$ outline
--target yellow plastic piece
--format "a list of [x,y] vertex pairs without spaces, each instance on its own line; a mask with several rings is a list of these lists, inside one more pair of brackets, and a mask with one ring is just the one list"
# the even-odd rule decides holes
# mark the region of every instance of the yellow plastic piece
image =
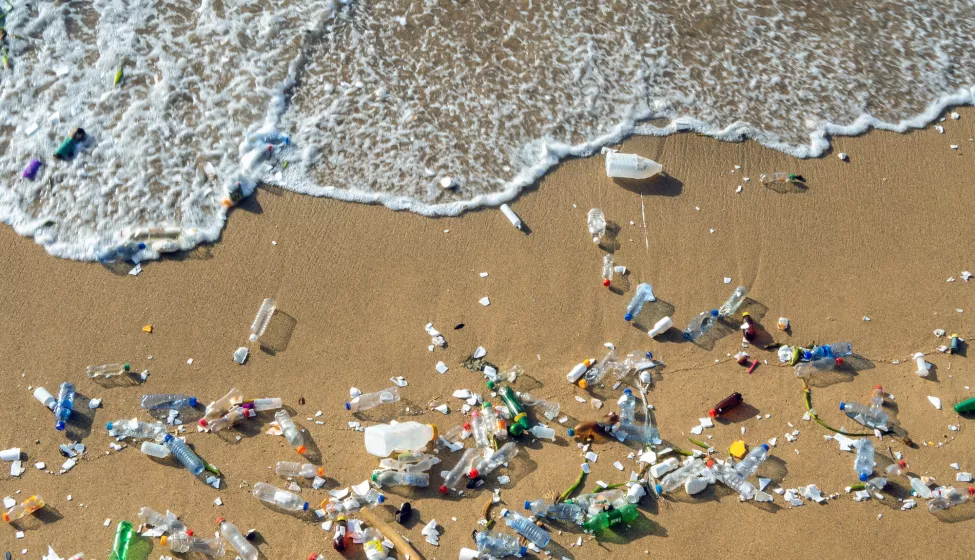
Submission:
[[153,331],[153,326],[150,324],[146,324],[142,329],[142,331],[148,333],[152,333]]
[[736,459],[741,460],[745,455],[747,451],[745,442],[740,440],[734,442],[729,449],[729,454]]

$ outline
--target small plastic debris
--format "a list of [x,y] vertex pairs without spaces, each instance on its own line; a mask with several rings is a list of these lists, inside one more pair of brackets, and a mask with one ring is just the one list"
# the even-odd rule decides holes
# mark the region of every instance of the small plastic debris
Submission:
[[598,458],[598,454],[592,451],[588,451],[585,455],[585,458],[589,461],[593,462],[594,463],[596,462]]
[[143,332],[151,334],[153,331],[153,325],[149,324],[146,324],[142,329]]
[[848,161],[849,157],[847,153],[842,152],[838,154],[838,158],[842,161]]
[[950,115],[951,118],[955,120],[956,120],[960,119],[960,115],[956,112],[952,112]]
[[436,365],[435,367],[436,371],[440,374],[444,374],[448,371],[448,367],[443,361],[439,361]]
[[479,300],[479,302],[482,306],[486,306],[485,307],[490,305],[490,301],[489,297],[485,296]]
[[518,216],[507,204],[503,204],[499,207],[501,211],[504,215],[517,229],[522,230],[523,226],[521,219]]
[[744,441],[738,440],[731,445],[729,449],[729,454],[740,461],[745,455],[746,453],[746,446]]
[[222,506],[223,504],[222,498],[218,497],[212,502],[217,506]]
[[960,472],[956,474],[956,481],[961,482],[972,482],[973,478],[972,474],[968,472]]
[[433,409],[445,415],[449,414],[449,409],[448,405],[444,404],[442,404],[436,407]]
[[100,407],[102,403],[102,399],[100,398],[92,398],[89,402],[89,409],[93,409],[92,410],[96,409]]
[[243,347],[239,347],[233,354],[233,359],[237,364],[242,365],[245,363],[249,355],[249,348],[245,346]]
[[435,519],[432,519],[421,531],[421,535],[425,536],[428,543],[435,546],[439,546],[439,534],[437,530],[437,523]]
[[941,410],[942,408],[942,403],[941,399],[933,396],[928,396],[927,398],[929,401],[936,409]]

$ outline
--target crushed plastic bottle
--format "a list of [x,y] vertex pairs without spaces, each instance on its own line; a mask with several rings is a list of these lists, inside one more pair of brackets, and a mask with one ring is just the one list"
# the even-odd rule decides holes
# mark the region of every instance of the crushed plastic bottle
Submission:
[[363,547],[367,560],[386,560],[386,548],[384,544],[384,538],[378,530],[370,526],[362,533]]
[[257,342],[264,333],[275,310],[275,300],[272,298],[266,298],[263,301],[251,325],[249,339],[252,342]]
[[475,445],[479,448],[491,448],[491,443],[488,435],[487,424],[481,414],[480,410],[474,410],[471,415],[470,424],[470,430],[475,440]]
[[243,560],[258,560],[259,554],[258,550],[248,541],[235,525],[219,516],[217,523],[221,534],[237,551],[240,556]]
[[849,402],[840,402],[840,410],[845,412],[847,416],[869,427],[885,430],[887,430],[888,414],[882,410],[857,403]]
[[157,440],[166,433],[166,425],[160,422],[147,423],[134,418],[127,420],[120,420],[106,423],[106,428],[111,436],[119,438],[127,438],[153,440]]
[[276,474],[283,477],[299,477],[308,479],[312,479],[316,477],[324,477],[324,467],[318,467],[309,463],[303,463],[280,461],[276,465]]
[[203,460],[198,457],[182,440],[175,438],[168,433],[163,440],[164,444],[184,467],[196,477],[204,470],[206,466]]
[[478,450],[473,448],[467,448],[459,461],[448,471],[443,475],[444,481],[438,490],[445,495],[451,490],[456,490],[457,486],[465,474],[469,472],[478,456]]
[[119,376],[124,375],[130,372],[130,366],[128,363],[124,364],[110,364],[87,366],[86,371],[87,377],[91,379],[106,379]]
[[389,458],[385,458],[380,461],[380,468],[388,470],[396,470],[408,473],[425,472],[429,470],[432,466],[439,463],[440,459],[432,455],[418,454],[421,459],[414,461],[403,459],[411,457],[409,455],[400,455],[397,459]]
[[541,548],[545,548],[551,540],[551,534],[540,527],[524,516],[512,510],[504,509],[501,513],[505,522],[510,528],[536,545]]
[[675,470],[665,475],[655,487],[657,494],[664,494],[672,492],[683,485],[687,480],[699,476],[708,468],[702,459],[694,458]]
[[799,181],[799,177],[795,174],[782,172],[774,172],[770,174],[760,174],[760,181],[765,185],[775,183],[794,183]]
[[298,453],[303,455],[307,450],[304,444],[304,439],[302,434],[299,430],[286,410],[282,409],[275,414],[275,418],[285,438],[288,442]]
[[473,479],[479,476],[485,476],[492,472],[500,466],[506,464],[518,454],[519,448],[515,442],[509,442],[490,455],[487,459],[483,459],[475,462],[475,465],[468,474],[469,478]]
[[626,388],[618,401],[619,409],[619,423],[622,429],[635,424],[636,400],[630,388]]
[[557,402],[533,398],[531,394],[526,392],[518,394],[522,403],[533,408],[536,413],[539,413],[550,421],[558,417],[560,410],[560,404]]
[[739,309],[746,299],[748,291],[746,287],[742,286],[738,286],[727,300],[718,309],[720,317],[729,317],[735,313]]
[[621,508],[628,504],[625,492],[619,489],[611,489],[600,492],[581,495],[567,501],[567,503],[575,504],[579,506],[591,516],[607,510]]
[[857,449],[854,464],[854,469],[858,474],[860,481],[865,482],[869,479],[873,471],[874,463],[874,447],[871,439],[862,438],[857,441]]
[[887,466],[886,471],[888,475],[895,476],[899,476],[904,475],[907,471],[908,466],[905,461],[901,460],[902,461],[897,461]]
[[768,444],[763,443],[759,446],[754,448],[738,463],[734,467],[735,471],[741,476],[746,478],[756,472],[759,467],[768,457],[770,449]]
[[816,346],[810,351],[804,353],[804,359],[811,361],[827,357],[840,358],[852,355],[852,345],[849,341],[824,345]]
[[915,495],[920,498],[932,498],[932,493],[929,487],[919,478],[909,476],[909,480],[911,488]]
[[715,309],[707,312],[702,312],[689,323],[683,332],[684,339],[690,341],[695,341],[711,329],[717,320],[719,315],[719,311]]
[[603,286],[608,287],[611,285],[614,272],[613,269],[614,264],[612,254],[604,254],[601,277]]
[[802,378],[808,378],[816,374],[835,370],[839,366],[843,364],[843,358],[824,357],[807,362],[800,362],[795,367],[796,376]]
[[141,407],[146,410],[173,409],[194,408],[197,404],[197,398],[181,394],[150,394],[142,396],[141,403]]
[[261,398],[248,401],[244,401],[241,406],[253,408],[257,412],[281,409],[283,405],[282,398]]
[[309,503],[300,496],[292,492],[280,489],[268,484],[261,482],[253,484],[252,494],[258,499],[264,502],[288,511],[295,512],[307,511]]
[[210,403],[206,408],[203,418],[207,420],[213,420],[223,415],[236,405],[240,405],[243,401],[243,392],[238,388],[234,387],[229,390],[228,393],[219,399]]
[[593,367],[589,369],[578,383],[580,387],[584,389],[591,386],[595,386],[603,381],[609,373],[614,372],[618,369],[619,365],[615,348],[609,348],[605,356],[596,363]]
[[378,392],[361,394],[350,401],[345,403],[346,410],[353,412],[365,411],[380,405],[387,404],[399,401],[401,398],[398,387],[395,386]]
[[485,555],[496,558],[501,558],[507,556],[514,556],[523,557],[527,552],[527,548],[520,545],[518,539],[511,535],[490,530],[478,532],[475,538],[477,549],[479,555]]
[[508,435],[506,423],[504,419],[498,415],[495,409],[491,403],[486,401],[482,406],[481,413],[487,432],[497,440],[502,439],[506,439]]
[[602,531],[607,529],[614,525],[621,523],[629,523],[640,517],[636,505],[628,504],[620,508],[602,512],[589,518],[583,525],[584,532],[593,533]]
[[209,421],[204,418],[199,419],[199,425],[211,432],[218,432],[224,429],[231,427],[244,419],[256,416],[256,412],[252,409],[234,406],[222,417]]
[[372,455],[380,457],[387,457],[395,451],[416,451],[422,449],[437,436],[436,426],[423,424],[413,421],[408,422],[372,425],[366,428],[364,434],[366,451]]
[[7,511],[2,514],[2,518],[4,522],[9,523],[18,520],[39,510],[46,505],[42,497],[38,495],[33,495],[21,503],[13,506]]
[[384,470],[373,472],[371,479],[374,484],[381,488],[391,486],[427,487],[429,484],[429,473],[422,472],[418,473],[410,473],[398,471]]
[[63,382],[60,386],[54,412],[56,420],[55,429],[62,432],[66,427],[66,423],[72,413],[75,394],[75,389],[73,384],[69,382]]
[[951,507],[959,505],[975,497],[975,488],[970,487],[965,491],[960,491],[952,487],[938,488],[932,494],[933,498],[927,504],[929,512],[933,513],[947,509]]
[[592,208],[587,215],[587,225],[589,233],[592,238],[594,243],[599,243],[600,239],[605,235],[607,226],[605,217],[600,208]]
[[547,500],[542,499],[538,499],[533,501],[526,501],[524,505],[525,509],[529,511],[535,516],[544,517],[560,521],[574,523],[580,526],[585,519],[585,511],[579,505],[571,503],[553,503]]
[[639,283],[633,296],[627,306],[624,318],[627,322],[631,321],[635,316],[639,314],[646,302],[654,302],[656,299],[651,285],[646,283]]
[[220,538],[203,538],[195,536],[191,536],[185,533],[177,533],[170,535],[165,535],[161,537],[160,542],[161,546],[168,546],[171,551],[177,553],[184,553],[197,552],[205,555],[211,558],[217,558],[222,557],[225,553],[225,546],[223,542]]
[[185,533],[187,529],[186,525],[178,519],[176,515],[171,512],[167,511],[166,514],[162,514],[148,507],[141,507],[137,515],[140,523],[154,527],[168,533]]
[[739,493],[740,498],[744,500],[749,500],[755,497],[757,490],[751,483],[734,468],[728,464],[715,462],[709,469],[714,473],[716,479],[720,481],[733,490]]

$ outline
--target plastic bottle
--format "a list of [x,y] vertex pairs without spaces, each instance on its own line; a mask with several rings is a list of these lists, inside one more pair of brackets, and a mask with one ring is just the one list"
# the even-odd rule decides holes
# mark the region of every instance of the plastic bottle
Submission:
[[626,388],[618,401],[619,409],[619,423],[621,427],[631,426],[635,424],[636,400],[630,388]]
[[218,517],[217,524],[221,534],[237,551],[240,556],[243,560],[257,560],[259,556],[258,550],[243,536],[237,527],[222,517]]
[[234,387],[228,391],[228,393],[219,399],[210,403],[205,409],[205,413],[203,418],[209,421],[218,418],[230,410],[230,408],[243,402],[243,394],[239,388]]
[[960,351],[960,344],[961,340],[957,334],[953,333],[950,336],[950,344],[948,353],[951,355],[958,354]]
[[524,516],[512,510],[505,509],[501,512],[506,524],[516,532],[530,541],[540,548],[545,548],[551,539],[550,533],[540,527]]
[[893,476],[899,476],[905,474],[907,471],[908,464],[902,460],[893,463],[889,465],[886,469],[887,474]]
[[523,228],[523,224],[519,216],[512,210],[508,204],[501,204],[499,208],[504,216],[506,217],[513,226],[520,230]]
[[691,321],[685,329],[683,335],[685,340],[693,341],[699,338],[711,328],[717,320],[719,315],[719,311],[715,309],[707,312],[702,312]]
[[506,425],[504,419],[499,416],[493,406],[490,402],[484,402],[482,406],[481,415],[486,429],[496,440],[501,439],[506,439],[508,434]]
[[137,536],[130,521],[121,521],[117,527],[112,549],[109,560],[127,560],[130,546],[133,538]]
[[148,410],[194,408],[197,404],[197,398],[179,394],[151,394],[149,395],[143,395],[141,402],[142,408]]
[[755,487],[742,476],[732,467],[726,464],[720,463],[716,463],[709,469],[715,474],[715,478],[720,481],[733,490],[739,493],[740,497],[745,500],[751,499],[756,495],[757,491]]
[[754,321],[748,312],[742,313],[742,323],[739,329],[743,331],[743,340],[747,342],[753,342],[757,334],[757,330]]
[[549,420],[555,420],[558,416],[560,412],[560,405],[558,402],[541,399],[534,399],[531,394],[526,392],[519,394],[522,403],[532,407],[538,415],[539,412],[540,414]]
[[624,317],[625,321],[631,321],[634,317],[640,313],[645,303],[656,301],[651,285],[644,283],[640,283],[637,287],[635,292],[627,306],[625,315]]
[[881,410],[885,399],[885,392],[882,385],[877,384],[872,392],[871,401],[871,408],[875,410]]
[[538,439],[547,439],[554,442],[556,433],[554,429],[540,424],[534,424],[529,432],[533,435],[532,436]]
[[975,397],[971,397],[973,398],[966,399],[956,404],[953,408],[956,413],[964,413],[971,412],[975,411]]
[[126,364],[108,364],[91,366],[87,366],[86,371],[87,377],[91,379],[106,379],[126,374],[130,371],[130,366],[127,362]]
[[517,437],[526,431],[530,429],[531,425],[528,420],[527,415],[519,398],[511,387],[505,386],[500,389],[498,393],[505,405],[511,417],[511,423],[509,429],[510,434]]
[[852,345],[849,341],[824,345],[814,347],[811,351],[806,354],[806,360],[814,360],[826,357],[842,358],[852,354]]
[[264,333],[275,310],[275,300],[272,298],[266,298],[263,301],[251,325],[249,339],[252,342],[256,342]]
[[912,357],[915,361],[918,369],[915,373],[920,377],[927,377],[930,372],[930,368],[925,359],[923,353],[919,352],[913,355]]
[[655,489],[658,494],[663,494],[672,492],[684,484],[686,480],[693,478],[704,472],[708,468],[702,459],[696,458],[689,461],[680,467],[664,476],[659,483],[655,485]]
[[598,208],[592,208],[587,215],[587,225],[589,233],[592,238],[594,243],[599,243],[600,239],[606,234],[606,220],[602,211]]
[[304,443],[304,439],[301,433],[286,410],[282,409],[275,414],[275,419],[280,427],[285,438],[292,447],[300,454],[304,454],[306,450]]
[[663,169],[661,164],[647,158],[634,154],[619,153],[618,151],[607,148],[604,148],[602,152],[605,156],[607,177],[633,179],[646,179],[661,172]]
[[33,395],[37,401],[53,412],[57,402],[48,390],[43,387],[38,387],[34,390]]
[[603,512],[589,518],[583,525],[584,532],[592,533],[599,532],[619,523],[628,523],[633,521],[639,517],[638,511],[635,505],[631,504],[627,504],[621,508]]
[[738,406],[743,402],[743,398],[741,394],[736,392],[717,403],[708,413],[711,418],[714,418],[725,413]]
[[263,398],[259,399],[255,399],[251,401],[247,401],[242,404],[246,405],[250,405],[256,412],[260,412],[270,410],[276,410],[282,408],[283,404],[281,398]]
[[66,423],[72,412],[75,395],[75,389],[73,384],[69,382],[63,382],[60,386],[56,404],[54,409],[54,413],[56,420],[55,429],[62,432],[66,428]]
[[617,430],[617,434],[622,436],[622,441],[630,441],[655,445],[662,443],[659,432],[659,429],[651,424],[645,424],[643,425],[635,424],[624,426],[620,425]]
[[85,141],[86,136],[86,132],[80,127],[73,130],[70,136],[65,139],[53,155],[54,158],[60,160],[66,160],[72,157],[78,144]]
[[626,497],[626,493],[619,489],[613,489],[600,492],[580,495],[568,501],[568,503],[576,504],[590,515],[594,515],[606,510],[616,508],[620,508],[628,504]]
[[568,430],[568,436],[580,439],[586,439],[609,438],[611,435],[609,429],[611,426],[592,421],[582,422],[573,427]]
[[872,440],[864,438],[858,440],[856,454],[854,464],[854,470],[858,473],[860,481],[865,482],[869,479],[873,471],[874,463],[874,448]]
[[440,459],[432,455],[421,454],[423,458],[415,462],[410,462],[399,459],[385,458],[380,461],[380,467],[383,469],[400,471],[409,473],[424,472],[428,470],[434,465],[440,462]]
[[396,402],[400,400],[399,387],[394,386],[377,392],[361,394],[349,402],[345,403],[346,410],[354,412],[365,411],[380,405]]
[[377,471],[373,472],[371,481],[379,487],[398,486],[425,487],[429,485],[429,473],[409,473],[398,471],[383,470],[385,471]]
[[399,423],[380,424],[367,427],[364,433],[366,451],[374,456],[387,457],[395,451],[414,451],[422,449],[438,434],[434,425],[427,425],[412,421]]
[[336,520],[332,543],[335,550],[341,552],[347,548],[348,534],[348,525],[346,517],[343,515],[339,515]]
[[211,558],[217,558],[222,557],[225,553],[225,546],[222,540],[218,538],[210,538],[208,539],[189,535],[185,533],[173,533],[175,534],[162,536],[160,540],[160,544],[169,547],[172,552],[180,553],[199,552]]
[[613,274],[613,258],[611,254],[604,254],[601,277],[603,286],[608,287],[611,285]]
[[731,295],[718,309],[720,316],[724,317],[728,317],[734,314],[741,306],[746,298],[748,291],[746,287],[742,286],[738,286]]
[[207,429],[211,432],[218,432],[224,429],[231,427],[244,419],[256,416],[256,412],[251,409],[238,406],[234,406],[223,416],[209,421],[204,418],[199,419],[199,425]]
[[369,527],[363,533],[362,537],[363,543],[363,547],[367,560],[386,560],[386,548],[383,543],[384,539],[383,535],[375,528]]
[[476,446],[480,448],[487,448],[491,447],[491,443],[488,434],[486,423],[479,410],[474,410],[472,413],[470,422],[471,432],[475,440]]
[[300,496],[289,491],[283,490],[262,482],[254,483],[252,492],[255,497],[264,502],[278,507],[288,511],[295,512],[307,511],[309,503]]
[[299,477],[311,479],[324,476],[324,471],[323,467],[318,467],[309,463],[303,463],[280,461],[276,465],[276,474],[283,477]]
[[538,499],[530,502],[526,500],[524,507],[535,515],[565,522],[569,522],[581,525],[585,519],[585,511],[579,505],[571,503],[555,503],[542,499]]
[[745,457],[745,458],[734,466],[735,471],[741,476],[746,478],[756,472],[762,462],[766,460],[768,456],[770,448],[768,444],[763,444],[752,449]]
[[487,459],[483,459],[475,463],[475,465],[468,474],[469,478],[473,479],[479,476],[485,476],[493,471],[500,466],[507,463],[518,454],[519,448],[515,442],[509,442],[496,451]]
[[880,409],[870,407],[857,403],[852,403],[840,402],[840,410],[845,412],[850,417],[856,419],[857,416],[862,416],[865,425],[878,428],[887,426],[888,414]]
[[673,326],[673,322],[671,317],[667,316],[657,321],[648,333],[651,338],[654,338],[667,331]]
[[119,438],[126,438],[156,440],[167,432],[165,424],[158,422],[147,423],[134,418],[127,420],[120,420],[106,423],[106,428],[111,436]]
[[185,524],[178,519],[176,515],[171,512],[167,511],[166,514],[162,514],[148,507],[141,507],[137,515],[140,522],[173,534],[186,532],[187,528]]
[[806,362],[800,362],[795,366],[795,370],[797,377],[804,378],[808,378],[817,373],[831,371],[835,369],[843,363],[842,358],[825,357]]
[[1,515],[4,522],[9,523],[18,520],[39,510],[46,505],[42,497],[38,495],[33,495],[23,502],[12,507]]
[[496,558],[501,558],[507,556],[524,556],[527,552],[527,548],[520,545],[518,539],[511,535],[490,530],[486,530],[476,534],[475,540],[479,555],[485,555]]
[[921,479],[913,477],[909,477],[910,485],[912,490],[917,497],[922,498],[932,498],[932,493],[930,489]]
[[449,490],[455,490],[459,482],[461,481],[464,474],[468,473],[478,455],[478,450],[473,448],[467,448],[459,461],[455,464],[453,468],[444,475],[444,481],[439,490],[442,494],[446,495]]
[[595,359],[587,359],[573,367],[567,375],[567,381],[570,383],[574,383],[580,379],[595,362]]
[[970,487],[965,491],[960,491],[952,487],[937,489],[933,494],[934,498],[927,503],[929,512],[934,513],[963,503],[975,496],[975,488]]
[[171,434],[167,434],[164,439],[164,444],[186,469],[191,472],[194,476],[198,476],[205,468],[205,464],[182,440],[174,438]]
[[770,174],[761,174],[760,177],[761,182],[766,185],[773,183],[792,183],[798,180],[796,175],[794,174],[782,172],[775,172]]

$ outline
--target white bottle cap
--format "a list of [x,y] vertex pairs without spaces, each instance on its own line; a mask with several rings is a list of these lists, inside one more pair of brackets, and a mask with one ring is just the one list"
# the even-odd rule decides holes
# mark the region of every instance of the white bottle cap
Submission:
[[0,460],[6,461],[8,462],[15,461],[20,459],[21,452],[21,448],[11,448],[4,450],[0,451]]

